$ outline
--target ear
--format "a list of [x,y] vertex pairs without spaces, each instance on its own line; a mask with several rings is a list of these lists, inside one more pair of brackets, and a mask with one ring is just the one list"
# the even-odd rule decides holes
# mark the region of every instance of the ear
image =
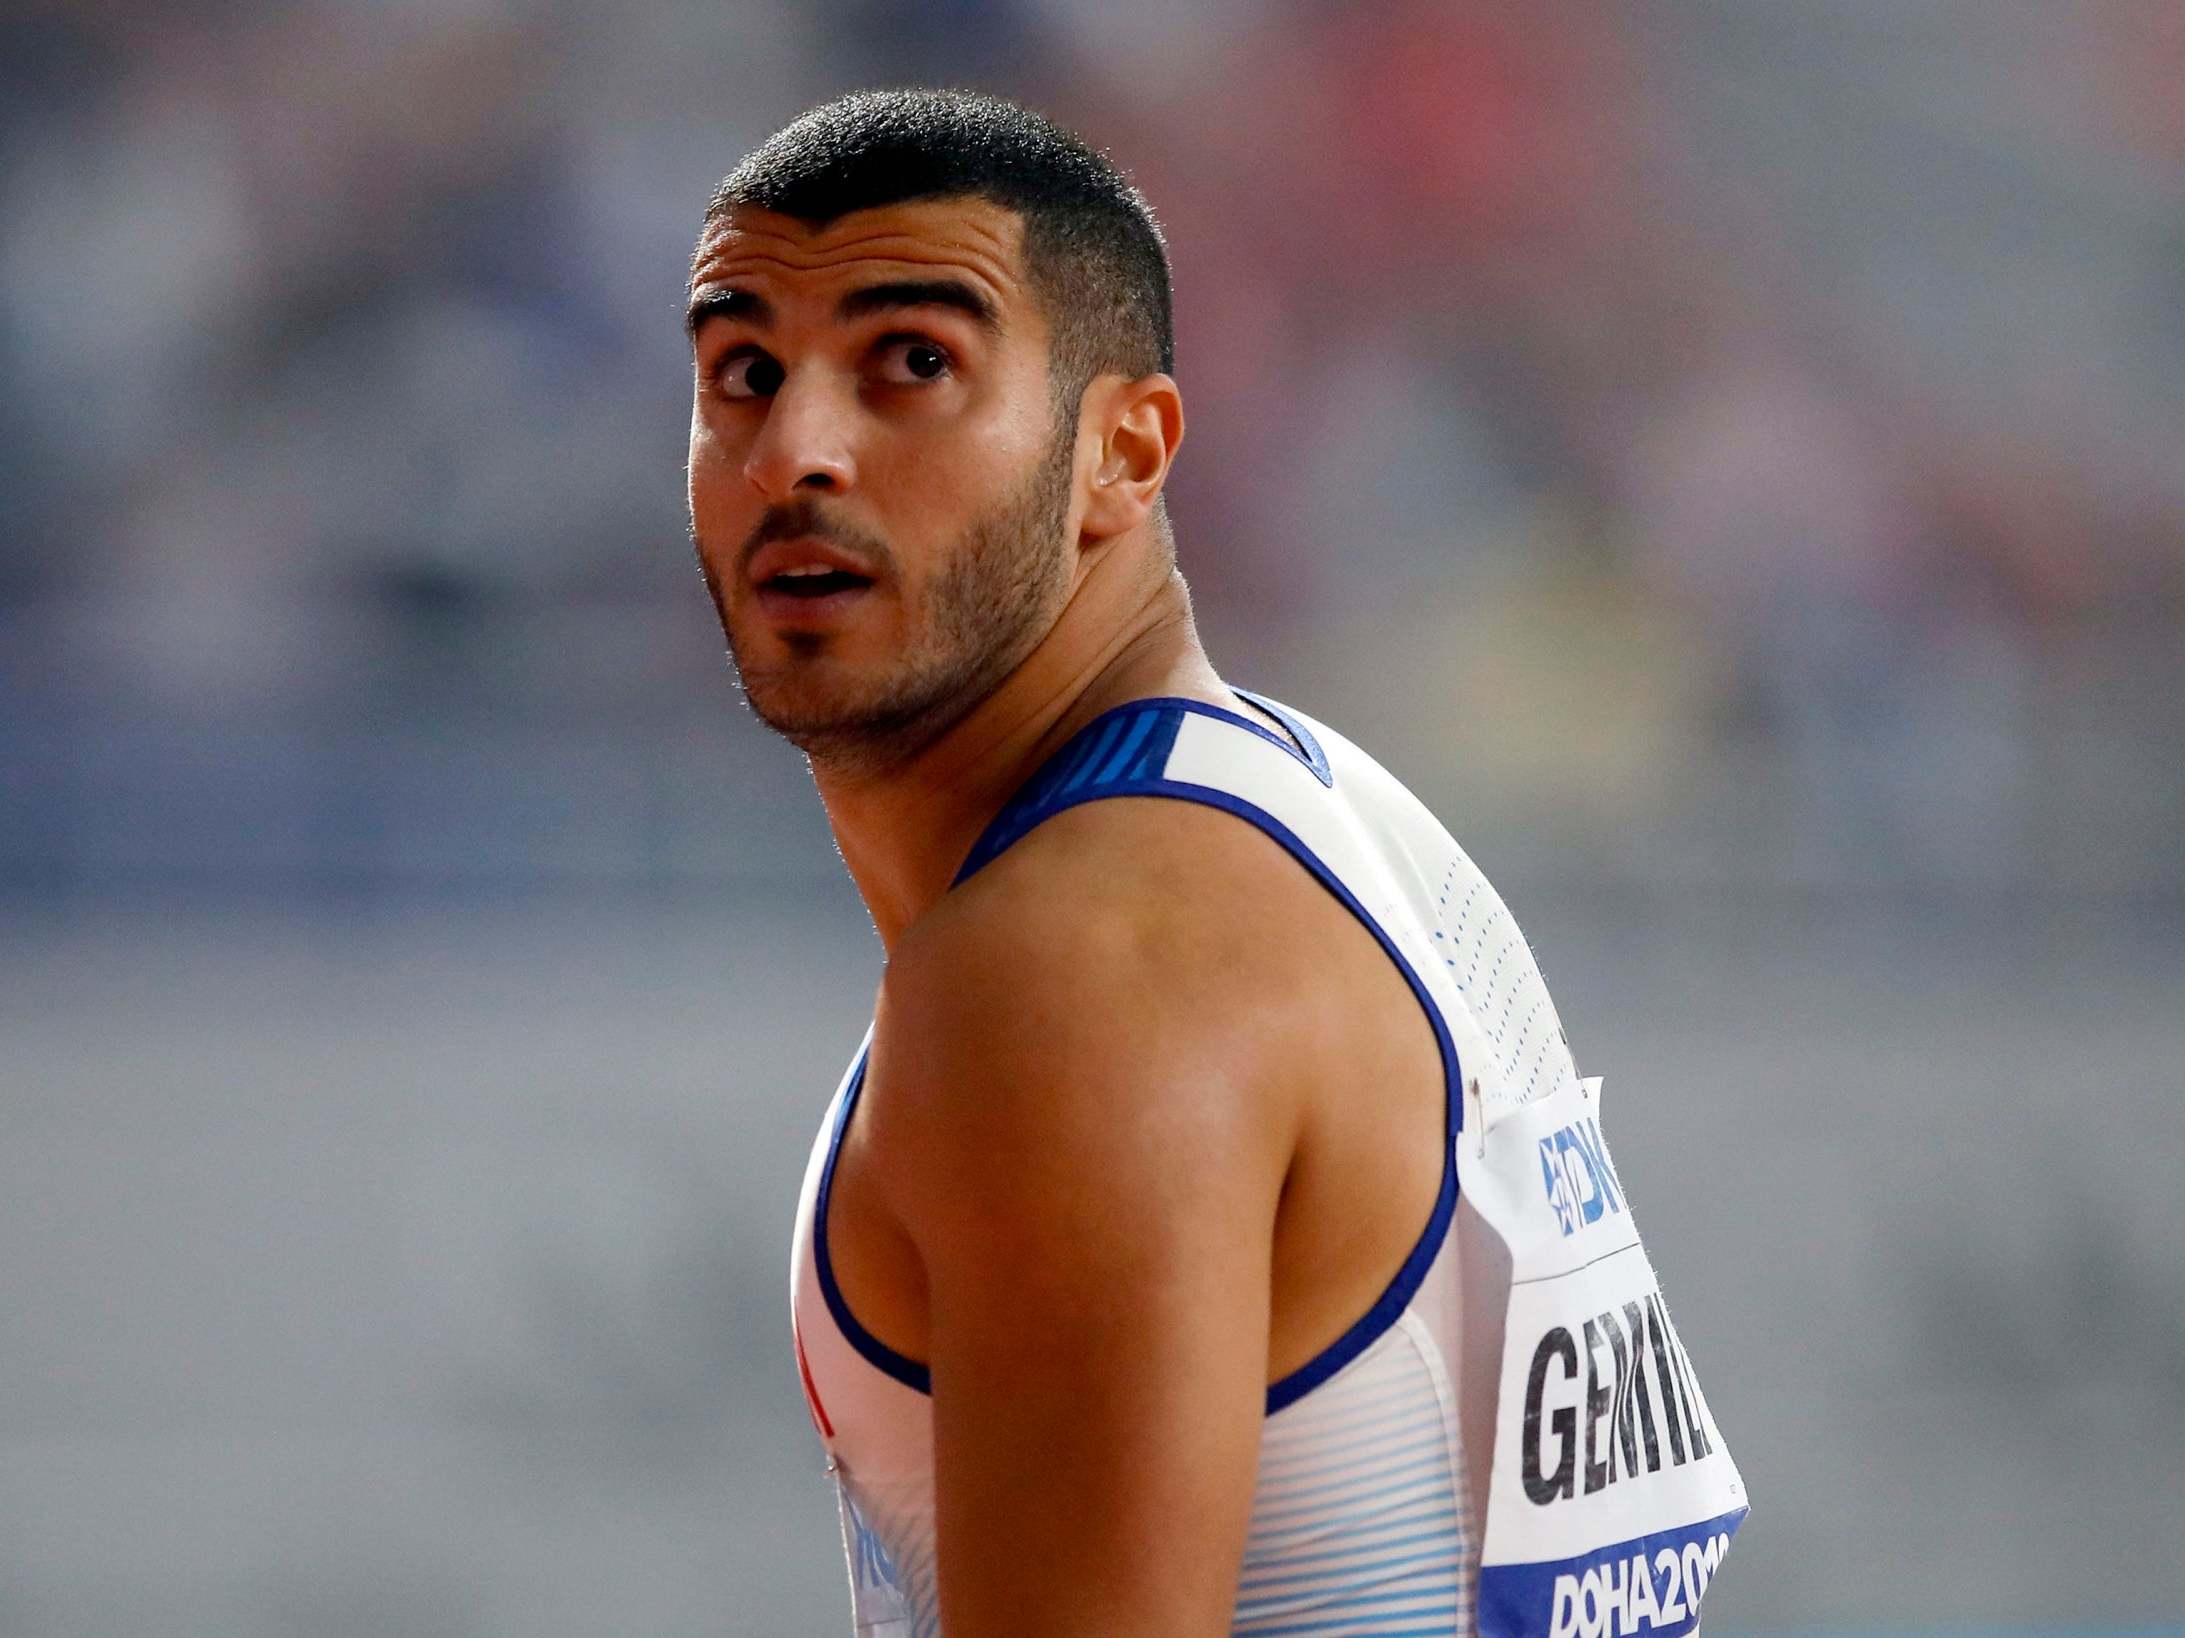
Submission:
[[1113,376],[1098,377],[1085,395],[1083,427],[1096,437],[1096,459],[1088,480],[1079,534],[1085,543],[1098,543],[1130,531],[1146,521],[1157,502],[1184,431],[1180,393],[1172,377],[1158,373],[1131,380]]

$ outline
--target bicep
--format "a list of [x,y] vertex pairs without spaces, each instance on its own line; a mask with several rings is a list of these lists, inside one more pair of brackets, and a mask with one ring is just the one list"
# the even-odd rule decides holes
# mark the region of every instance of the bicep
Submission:
[[1212,1634],[1228,1631],[1253,1490],[1266,1378],[1270,1231],[1235,1211],[1144,1204],[1120,1192],[1102,1207],[1053,1211],[1039,1232],[928,1253],[936,1476],[944,1628],[953,1635]]
[[[1284,1135],[1215,1041],[1162,1039],[1160,1025],[1095,1031],[1056,1018],[1050,1031],[987,1031],[987,1050],[930,1056],[929,1073],[950,1065],[942,1110],[933,1105],[902,1213],[927,1279],[942,1623],[952,1638],[1073,1638],[1098,1632],[1198,1638],[1229,1631],[1252,1498],[1267,1375],[1271,1260],[1275,1212],[1287,1155]],[[997,1034],[1041,1040],[1037,1058],[992,1044]]]

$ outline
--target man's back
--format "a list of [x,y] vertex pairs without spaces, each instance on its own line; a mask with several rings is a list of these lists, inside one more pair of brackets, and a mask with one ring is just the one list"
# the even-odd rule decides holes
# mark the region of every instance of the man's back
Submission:
[[[1130,1562],[1129,1597],[1148,1585],[1146,1557],[1174,1556],[1176,1585],[1207,1586],[1206,1557],[1226,1554],[1225,1617],[1235,1632],[1470,1632],[1497,1415],[1507,1250],[1457,1199],[1464,1113],[1584,1096],[1536,965],[1499,899],[1439,824],[1362,752],[1276,706],[1154,699],[1115,709],[1083,730],[1008,803],[969,857],[959,886],[896,953],[873,1041],[837,1095],[808,1177],[797,1242],[798,1347],[839,1485],[861,1618],[879,1631],[939,1631],[938,1543],[946,1541],[951,1578],[984,1573],[1031,1603],[1046,1584],[1099,1585],[1098,1565],[1057,1566],[1057,1555]],[[950,1532],[950,1459],[967,1470],[1019,1464],[1035,1519],[988,1512]],[[1625,1402],[1654,1416],[1662,1391],[1629,1366]],[[1083,1476],[1066,1506],[1051,1501],[1056,1473]]]

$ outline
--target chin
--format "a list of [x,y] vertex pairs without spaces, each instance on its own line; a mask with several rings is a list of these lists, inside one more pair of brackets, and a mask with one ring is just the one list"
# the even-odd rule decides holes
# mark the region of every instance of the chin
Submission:
[[745,679],[745,700],[760,720],[818,764],[843,773],[875,773],[896,766],[914,756],[969,708],[954,690],[913,689],[849,685],[846,678],[829,687],[815,676],[791,681],[778,676]]
[[872,686],[859,687],[853,679],[816,675],[819,668],[790,666],[786,675],[779,671],[742,675],[743,692],[754,714],[771,729],[803,747],[807,740],[830,741],[871,731],[886,715],[884,701]]
[[786,682],[780,679],[759,679],[747,675],[743,680],[743,691],[753,713],[768,727],[794,741],[806,735],[829,735],[854,726],[865,714],[846,689],[814,687],[805,682]]

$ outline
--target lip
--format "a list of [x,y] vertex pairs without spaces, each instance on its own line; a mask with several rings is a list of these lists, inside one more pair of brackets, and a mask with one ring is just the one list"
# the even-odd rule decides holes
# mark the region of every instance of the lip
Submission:
[[761,584],[755,592],[757,604],[771,625],[776,627],[815,630],[838,624],[848,617],[857,604],[874,594],[874,586],[866,584],[813,596],[797,596]]
[[[817,537],[806,536],[767,544],[752,560],[748,578],[759,607],[770,625],[815,632],[846,621],[856,606],[875,592],[878,578],[869,564],[856,555]],[[815,564],[860,577],[864,583],[815,596],[793,594],[776,589],[770,582],[786,570]]]
[[[748,576],[750,584],[764,592],[767,581],[790,569],[818,564],[833,570],[856,575],[870,582],[878,578],[868,563],[818,537],[805,536],[770,543],[758,552],[749,567]],[[831,601],[832,597],[815,600],[819,602]]]

